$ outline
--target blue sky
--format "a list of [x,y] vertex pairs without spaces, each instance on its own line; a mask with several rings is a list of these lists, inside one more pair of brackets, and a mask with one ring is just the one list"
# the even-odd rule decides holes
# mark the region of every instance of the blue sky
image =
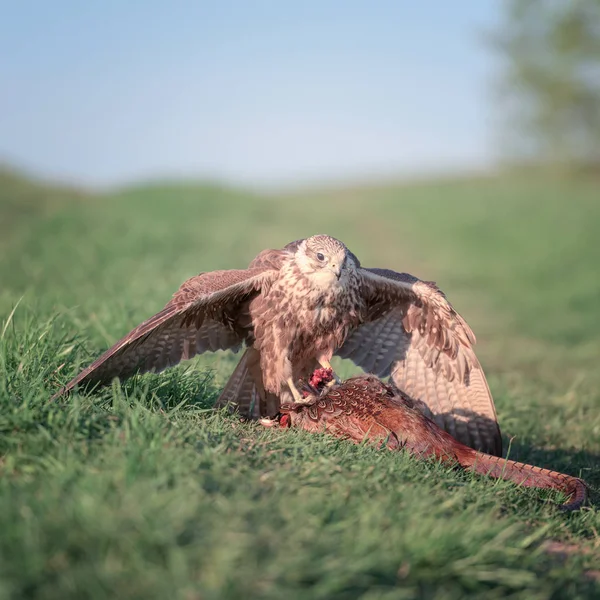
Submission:
[[493,60],[480,38],[497,21],[498,1],[454,2],[443,1],[261,0],[168,1],[151,0],[23,0],[3,3],[0,33],[0,159],[44,175],[92,185],[112,185],[138,179],[184,176],[201,177],[261,185],[477,168],[489,164],[493,156],[489,84],[493,74]]

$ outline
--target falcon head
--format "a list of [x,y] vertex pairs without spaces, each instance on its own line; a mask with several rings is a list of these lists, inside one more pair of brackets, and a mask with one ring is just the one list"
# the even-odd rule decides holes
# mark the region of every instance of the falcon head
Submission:
[[329,287],[346,283],[349,273],[355,270],[357,266],[355,257],[341,241],[326,235],[315,235],[304,240],[299,244],[295,254],[295,261],[301,272],[305,275],[315,284],[320,287]]

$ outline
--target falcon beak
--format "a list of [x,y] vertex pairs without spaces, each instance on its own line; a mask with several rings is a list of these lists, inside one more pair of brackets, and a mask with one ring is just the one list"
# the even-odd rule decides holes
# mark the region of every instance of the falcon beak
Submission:
[[338,280],[340,279],[342,272],[342,265],[331,264],[330,267],[331,271],[335,274]]

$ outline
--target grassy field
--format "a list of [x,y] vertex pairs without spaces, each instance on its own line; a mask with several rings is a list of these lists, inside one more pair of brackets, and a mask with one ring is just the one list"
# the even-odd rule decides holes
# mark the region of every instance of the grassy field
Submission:
[[[600,276],[600,199],[597,180],[566,181],[526,177],[373,186],[266,196],[212,185],[162,183],[128,188],[101,195],[33,182],[4,172],[0,185],[0,598],[180,598],[184,600],[234,598],[492,599],[598,598],[600,583],[591,572],[600,565],[600,515],[597,509],[600,480]],[[243,267],[261,250],[315,233],[328,233],[344,240],[367,266],[390,267],[436,281],[478,334],[478,353],[486,369],[511,457],[583,477],[593,486],[592,506],[572,516],[555,511],[556,496],[457,473],[435,464],[300,432],[266,430],[209,409],[236,360],[226,353],[204,357],[160,375],[150,375],[92,394],[48,406],[49,394],[120,336],[162,307],[183,280],[203,270]],[[560,557],[544,550],[549,540],[576,550]]]

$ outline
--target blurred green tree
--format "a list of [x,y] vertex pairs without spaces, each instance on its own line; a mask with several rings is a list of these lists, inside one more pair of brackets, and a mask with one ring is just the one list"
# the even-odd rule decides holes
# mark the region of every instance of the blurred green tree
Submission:
[[503,15],[498,29],[492,36],[492,43],[501,58],[502,74],[499,88],[502,113],[508,120],[501,129],[501,135],[508,134],[504,141],[509,143],[507,149],[518,162],[529,162],[564,166],[568,168],[591,167],[597,168],[600,164],[600,0],[507,0],[502,3]]

